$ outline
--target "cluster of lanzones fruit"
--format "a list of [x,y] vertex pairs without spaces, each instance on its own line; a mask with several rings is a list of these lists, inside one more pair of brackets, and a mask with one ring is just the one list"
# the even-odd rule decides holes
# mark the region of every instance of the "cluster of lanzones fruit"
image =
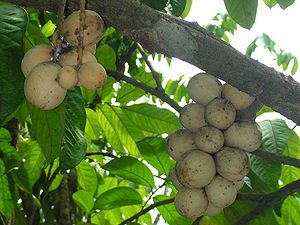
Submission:
[[244,183],[244,178],[249,171],[250,167],[249,160],[247,152],[252,152],[259,148],[261,144],[262,134],[259,126],[254,120],[255,118],[247,119],[238,117],[241,111],[245,112],[256,99],[228,84],[223,85],[218,79],[213,76],[206,73],[201,73],[192,77],[187,86],[188,92],[195,103],[187,104],[182,110],[180,114],[180,120],[184,128],[176,131],[168,136],[167,145],[169,155],[176,161],[176,165],[171,174],[171,179],[174,185],[178,190],[175,200],[175,205],[178,213],[185,217],[196,218],[203,215],[212,216],[217,214],[230,205],[235,201],[237,193],[242,187]]

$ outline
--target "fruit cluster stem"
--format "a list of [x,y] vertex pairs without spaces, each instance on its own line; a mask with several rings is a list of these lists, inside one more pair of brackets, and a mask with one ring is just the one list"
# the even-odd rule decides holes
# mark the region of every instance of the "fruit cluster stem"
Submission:
[[61,53],[62,47],[62,37],[61,39],[63,25],[64,19],[64,12],[66,4],[66,0],[61,0],[61,4],[59,4],[58,11],[57,16],[58,14],[57,31],[56,30],[57,37],[55,41],[55,48],[53,58],[53,60],[56,64],[58,61],[58,59]]
[[83,43],[84,35],[85,17],[85,9],[86,1],[84,0],[80,0],[80,23],[78,37],[77,36],[78,42],[78,47],[77,51],[78,55],[77,62],[77,69],[79,69],[82,63],[83,53]]

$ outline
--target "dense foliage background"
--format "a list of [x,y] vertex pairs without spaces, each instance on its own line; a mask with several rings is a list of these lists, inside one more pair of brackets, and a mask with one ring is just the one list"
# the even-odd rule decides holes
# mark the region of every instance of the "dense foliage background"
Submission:
[[[130,217],[128,224],[157,224],[160,219],[171,225],[180,225],[191,224],[192,220],[181,217],[176,211],[173,202],[176,190],[169,180],[169,174],[174,165],[174,161],[170,159],[166,152],[165,137],[181,127],[178,117],[180,107],[191,101],[189,97],[182,77],[177,80],[167,80],[151,66],[150,58],[163,59],[163,55],[155,54],[151,55],[139,45],[120,33],[112,27],[108,27],[102,41],[97,45],[96,59],[108,70],[109,77],[104,87],[96,91],[91,91],[78,87],[69,91],[63,104],[53,110],[45,111],[34,108],[24,99],[23,88],[24,79],[20,67],[20,63],[25,52],[32,47],[42,43],[51,44],[51,39],[56,27],[57,15],[40,9],[22,8],[0,2],[0,180],[0,224],[95,224],[110,225],[123,224]],[[300,212],[299,193],[300,165],[300,140],[293,128],[288,127],[285,120],[264,120],[259,123],[263,132],[263,143],[260,150],[273,153],[265,159],[254,154],[250,154],[251,170],[237,201],[217,216],[200,218],[197,223],[203,224],[232,224],[248,213],[253,219],[250,224],[298,224]],[[204,28],[229,43],[228,33],[234,35],[238,28],[238,24],[249,29],[255,21],[257,1],[238,0],[224,0],[229,14],[219,14],[212,18],[213,22]],[[263,47],[269,50],[279,65],[290,74],[295,74],[298,68],[298,61],[291,53],[273,48],[276,44],[266,33],[249,43],[246,54],[250,56],[257,47],[257,41],[263,42]],[[155,9],[183,18],[188,14],[193,0],[141,0],[146,4]],[[286,0],[263,0],[270,7],[278,4],[284,9],[294,2]],[[284,155],[295,159],[295,166],[279,163]],[[273,111],[265,105],[256,115]],[[277,163],[267,160],[275,155],[280,157]],[[261,207],[259,211],[249,214],[257,205]],[[155,207],[158,211],[148,212]],[[281,188],[288,185],[288,191]]]

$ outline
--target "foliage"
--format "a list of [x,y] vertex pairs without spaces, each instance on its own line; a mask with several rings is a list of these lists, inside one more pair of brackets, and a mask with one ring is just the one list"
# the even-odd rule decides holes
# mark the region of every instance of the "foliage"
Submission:
[[[167,155],[165,137],[181,127],[176,111],[166,106],[165,102],[150,94],[136,85],[109,77],[104,87],[96,91],[92,91],[77,87],[69,91],[63,104],[51,111],[43,111],[35,108],[24,100],[23,87],[24,79],[20,69],[20,64],[23,54],[33,46],[42,43],[50,43],[57,21],[56,14],[33,9],[24,9],[0,3],[0,192],[0,221],[14,221],[14,224],[63,224],[70,214],[75,215],[71,219],[74,224],[95,224],[116,225],[141,212],[145,212],[130,224],[153,224],[155,219],[146,209],[161,203],[168,202],[157,207],[158,212],[167,224],[191,224],[192,220],[184,218],[177,213],[171,200],[177,191],[169,181],[169,174],[175,162]],[[157,91],[157,84],[147,65],[146,58],[142,57],[134,42],[110,26],[97,47],[96,58],[107,69],[124,73],[129,77]],[[261,194],[276,191],[283,186],[300,179],[300,169],[287,165],[282,165],[250,154],[252,169],[248,176],[248,180],[241,193]],[[205,28],[217,36],[229,43],[228,33],[234,35],[237,29],[237,24],[247,28],[251,27],[255,20],[257,1],[238,0],[240,1],[224,0],[228,14],[217,14]],[[263,143],[261,150],[279,155],[300,159],[299,151],[300,139],[296,133],[286,125],[285,120],[265,120],[260,123],[263,133]],[[274,224],[297,224],[299,212],[298,193],[271,207],[249,224],[262,224],[267,220]],[[285,71],[293,60],[292,74],[297,71],[297,60],[293,55],[275,47],[275,43],[268,35],[264,34],[251,43],[247,51],[249,57],[258,46],[258,42],[262,42],[264,48],[268,49]],[[204,217],[201,224],[231,224],[254,208],[256,203],[240,200],[216,217]],[[186,16],[191,8],[192,0],[141,0],[146,5],[182,18]],[[183,76],[176,80],[168,79],[159,74],[164,90],[164,94],[177,104],[190,102]],[[294,2],[286,0],[263,0],[270,8],[277,4],[284,9]],[[265,105],[259,115],[272,110]],[[146,57],[151,56],[145,51]]]

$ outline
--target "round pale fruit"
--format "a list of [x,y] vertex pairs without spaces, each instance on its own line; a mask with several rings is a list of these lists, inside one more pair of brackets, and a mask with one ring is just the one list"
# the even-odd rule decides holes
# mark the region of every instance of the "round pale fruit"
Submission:
[[223,132],[216,128],[211,126],[206,126],[201,128],[196,132],[195,137],[195,142],[198,148],[203,151],[210,153],[214,153],[220,150],[224,143],[224,137]]
[[103,86],[107,78],[106,72],[104,68],[101,64],[93,62],[89,62],[87,63],[83,63],[78,72],[78,77],[80,84],[81,85],[88,89],[95,90]]
[[205,73],[199,73],[191,78],[187,86],[187,89],[190,96],[194,101],[203,105],[207,105],[213,99],[221,97],[222,87],[222,85],[219,80],[215,77],[209,74]]
[[21,64],[21,68],[23,73],[25,77],[27,77],[33,68],[37,65],[43,62],[50,62],[52,58],[53,49],[52,48],[50,45],[42,44],[32,47],[29,51],[27,51],[22,60]]
[[54,108],[61,104],[66,94],[66,90],[60,86],[56,80],[58,73],[60,69],[60,66],[56,64],[48,62],[44,62],[34,67],[25,81],[24,88],[25,95],[27,100],[34,106],[41,109],[45,110],[49,110]]
[[220,98],[216,99],[215,99],[208,104],[206,108],[205,114],[205,118],[208,123],[213,126],[217,128],[222,130],[227,128],[235,121],[236,111],[233,105],[227,100]]
[[[62,54],[59,59],[59,63],[62,67],[67,66],[75,66],[77,65],[77,61],[78,55],[76,50],[72,50],[72,51]],[[83,64],[89,62],[97,62],[97,60],[93,54],[86,50],[83,50],[83,54],[82,61]]]
[[224,208],[220,208],[215,206],[211,203],[209,201],[208,206],[206,210],[203,214],[203,215],[208,216],[214,216],[220,213],[223,209]]
[[185,187],[180,183],[178,179],[177,180],[176,172],[175,168],[173,168],[170,174],[170,179],[172,183],[177,190],[179,190],[183,188]]
[[197,149],[197,148],[194,141],[194,134],[188,130],[184,129],[180,129],[176,131],[168,136],[167,141],[167,149],[169,154],[174,160],[178,160],[179,158],[187,152],[192,150]]
[[213,157],[207,153],[199,150],[194,150],[184,155],[177,163],[176,166],[176,174],[179,181],[182,184],[186,187],[193,188],[200,188],[205,186],[211,182],[214,177],[216,173],[216,168]]
[[92,44],[94,45],[89,45],[84,48],[84,50],[87,50],[88,51],[94,55],[96,54],[96,48],[97,48],[96,44]]
[[177,192],[177,194],[175,198],[175,205],[177,212],[181,215],[185,217],[193,218],[200,217],[204,213],[207,208],[208,204],[208,202],[207,198],[203,189],[191,189],[183,188]]
[[205,109],[202,105],[194,103],[190,103],[192,104],[188,104],[184,107],[183,108],[180,114],[180,120],[182,125],[187,129],[193,132],[195,132],[200,128],[206,125],[205,119],[204,117]]
[[260,147],[262,138],[262,134],[261,130],[259,126],[256,122],[252,121],[247,121],[243,122],[237,122],[231,125],[224,133],[225,141],[226,145],[242,149],[243,150],[248,152],[252,152],[256,150]]
[[242,187],[243,187],[245,182],[244,179],[244,178],[238,181],[233,182],[234,185],[237,191],[240,191],[238,190],[242,189]]
[[75,87],[78,82],[77,71],[73,68],[75,67],[69,66],[64,66],[64,67],[60,69],[58,75],[57,80],[60,86],[65,89],[69,89],[73,87]]
[[237,193],[237,191],[235,187],[232,182],[222,177],[217,175],[213,179],[210,184],[205,187],[205,191],[209,202],[210,202],[215,206],[220,208],[224,208],[232,204],[235,200]]
[[[99,42],[103,35],[105,27],[104,22],[100,16],[99,14],[94,11],[90,10],[85,10],[85,18],[84,25],[85,23],[84,30],[83,45],[84,47],[90,45],[97,44],[95,43]],[[63,26],[62,32],[63,34],[66,38],[69,43],[75,46],[78,46],[78,41],[77,37],[78,37],[80,22],[80,11],[75,11],[65,19]]]
[[228,84],[225,84],[223,87],[223,91],[222,93],[224,98],[225,98],[231,102],[237,110],[241,110],[246,108],[252,104],[255,99],[256,98],[252,97],[246,93],[238,90],[238,89]]
[[215,156],[215,160],[218,173],[225,178],[231,181],[237,181],[243,179],[248,173],[250,168],[250,164],[249,159],[247,155],[244,151],[234,148],[228,147],[223,147]]

